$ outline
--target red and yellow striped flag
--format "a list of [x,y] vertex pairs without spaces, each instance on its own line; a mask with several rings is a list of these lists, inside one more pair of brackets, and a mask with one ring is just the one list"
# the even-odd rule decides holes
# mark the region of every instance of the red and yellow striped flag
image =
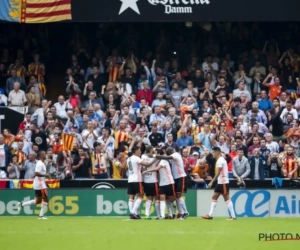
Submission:
[[[20,188],[23,189],[29,189],[33,188],[33,180],[20,180]],[[47,183],[50,188],[60,188],[60,180],[54,179],[56,180],[46,180],[45,179],[46,185]]]
[[66,20],[72,20],[71,11],[71,0],[21,0],[21,12],[20,23],[44,23],[61,21]]
[[119,143],[122,142],[127,142],[127,141],[129,137],[128,133],[127,132],[115,131],[114,134],[115,139],[114,142],[115,149],[118,149],[119,147]]
[[75,140],[75,136],[74,136],[70,134],[64,134],[66,133],[62,134],[62,140],[63,146],[63,150],[68,150],[72,151],[73,149],[74,144]]

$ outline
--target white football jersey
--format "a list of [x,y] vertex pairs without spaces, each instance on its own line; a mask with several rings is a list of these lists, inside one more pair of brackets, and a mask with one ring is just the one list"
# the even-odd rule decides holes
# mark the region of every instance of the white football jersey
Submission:
[[[39,177],[35,176],[33,183],[33,189],[36,190],[40,190],[48,188],[45,182],[45,177]],[[35,172],[38,172],[42,174],[46,174],[46,167],[44,163],[40,160],[36,162]]]
[[163,167],[159,169],[159,186],[164,186],[172,184],[174,184],[174,180],[172,174],[171,168],[169,162],[166,160],[162,160],[158,163]]
[[[143,182],[148,183],[154,183],[158,182],[157,176],[157,172],[148,172],[150,173],[146,173],[143,177]],[[148,163],[152,162],[154,158],[150,158],[145,155],[142,155],[142,160],[147,163]],[[142,167],[145,168],[146,170],[150,170],[155,168],[157,164],[156,162],[154,163],[149,167]]]
[[142,175],[141,171],[142,169],[142,165],[140,164],[143,160],[140,157],[133,155],[127,159],[128,173],[128,183],[135,182],[142,182]]
[[176,179],[183,177],[187,176],[186,175],[184,168],[184,164],[182,158],[182,157],[177,151],[170,156],[174,159],[172,161],[171,159],[172,169],[173,178]]
[[227,161],[222,157],[221,157],[217,160],[216,165],[216,167],[220,169],[220,174],[218,178],[218,184],[225,184],[229,183],[228,172],[228,168]]

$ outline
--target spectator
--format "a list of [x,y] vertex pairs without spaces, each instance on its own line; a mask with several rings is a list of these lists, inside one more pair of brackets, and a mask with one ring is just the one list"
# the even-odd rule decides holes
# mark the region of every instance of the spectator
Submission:
[[271,133],[267,133],[265,136],[266,140],[266,146],[270,151],[272,153],[279,152],[279,146],[277,142],[275,141],[273,141],[273,135]]
[[148,135],[148,139],[150,140],[151,144],[153,147],[157,147],[159,144],[164,142],[163,136],[162,134],[158,132],[158,128],[157,124],[152,124],[152,129],[150,133]]
[[245,90],[248,90],[251,96],[251,87],[252,79],[245,74],[247,73],[243,70],[241,70],[240,72],[239,70],[239,75],[235,81],[235,85],[237,85],[241,82],[244,82],[245,86]]
[[67,112],[65,111],[73,109],[72,105],[69,102],[69,100],[65,101],[65,98],[63,96],[59,96],[58,98],[58,102],[54,104],[55,109],[56,107],[57,112],[57,116],[58,116],[63,119],[66,119],[67,117]]
[[181,136],[177,138],[176,144],[180,147],[180,148],[194,145],[194,141],[191,136],[189,136],[188,137],[186,128],[182,128],[180,132],[181,132]]
[[8,145],[6,143],[5,145],[4,139],[5,139],[3,135],[0,135],[0,167],[5,173],[6,171],[11,159],[11,153]]
[[126,155],[121,152],[117,151],[116,153],[116,157],[113,162],[113,172],[112,179],[123,179],[124,173],[126,166],[127,155]]
[[250,92],[246,89],[245,90],[245,85],[244,81],[240,81],[239,83],[238,81],[238,89],[235,89],[233,92],[233,97],[236,98],[234,97],[239,97],[243,94],[246,94],[248,100],[251,100],[251,96]]
[[173,135],[174,134],[171,133],[167,134],[167,141],[165,143],[166,146],[174,148],[176,151],[177,152],[179,152],[180,148],[177,143],[174,142]]
[[9,94],[14,88],[15,90],[15,83],[19,83],[19,88],[24,91],[26,90],[26,85],[23,78],[17,76],[17,72],[16,69],[13,69],[10,71],[11,77],[8,78],[6,82],[6,93]]
[[19,82],[15,82],[13,86],[14,88],[15,89],[9,92],[8,101],[8,106],[12,106],[21,107],[25,106],[26,102],[27,102],[25,94],[26,93],[22,90],[20,90],[20,84]]
[[231,144],[230,149],[230,151],[228,155],[229,155],[231,159],[230,160],[228,163],[228,170],[229,178],[233,178],[232,167],[233,159],[238,156],[237,149],[235,144]]
[[91,173],[92,165],[91,161],[86,155],[86,153],[84,148],[79,148],[78,150],[79,156],[76,156],[74,160],[74,162],[72,166],[72,170],[75,175],[75,179],[79,180],[92,178],[92,171]]
[[258,72],[256,72],[251,85],[252,97],[254,98],[257,94],[261,93],[262,90],[266,90],[267,89],[262,83],[262,77],[260,73]]
[[26,95],[26,97],[28,105],[28,109],[29,113],[33,114],[39,107],[40,105],[41,99],[40,95],[35,93],[35,89],[34,86],[30,85],[28,88]]
[[[186,147],[185,146],[182,150],[182,158],[184,166],[185,173],[187,174],[191,173],[193,169],[194,169],[196,165],[196,161],[195,159],[190,157],[189,153],[189,149]],[[198,156],[199,156],[199,153],[197,152],[194,153]]]
[[259,140],[263,138],[264,134],[260,133],[259,132],[259,127],[257,123],[255,121],[253,124],[252,122],[251,128],[252,128],[250,133],[248,133],[247,138],[247,144],[248,146],[252,146],[253,145],[253,141],[254,137],[257,137]]
[[236,151],[238,152],[238,156],[233,159],[232,166],[233,175],[236,179],[237,178],[238,183],[242,183],[243,179],[247,178],[250,173],[251,170],[250,167],[248,160],[244,155],[244,152],[242,148],[240,148]]
[[13,154],[11,158],[11,162],[7,168],[8,178],[11,179],[19,179],[20,175],[21,168],[21,164],[18,163],[18,159],[17,155]]
[[255,66],[250,69],[249,76],[251,77],[253,77],[257,74],[255,73],[259,73],[262,77],[266,76],[266,68],[263,66],[262,66],[260,61],[258,60],[256,61],[255,62]]
[[[94,83],[92,81],[88,81],[85,85],[84,87],[83,94],[84,99],[90,98],[89,97],[91,92],[97,93],[96,92],[96,88],[95,90]],[[96,94],[95,97],[96,99]]]
[[268,158],[267,163],[268,168],[269,166],[269,171],[270,175],[269,176],[270,178],[274,178],[276,177],[281,178],[282,176],[281,165],[282,167],[282,162],[280,162],[282,159],[278,157],[278,153],[271,153]]
[[32,130],[31,141],[32,143],[38,146],[39,150],[43,150],[46,151],[47,149],[47,135],[42,131],[38,128],[37,124],[32,123],[30,126],[31,132]]
[[274,107],[272,102],[268,99],[267,94],[265,90],[262,90],[260,94],[261,94],[261,100],[259,102],[259,107],[257,107],[261,110],[269,110],[273,108]]
[[279,97],[282,90],[281,91],[282,87],[280,84],[280,79],[279,77],[275,77],[274,80],[274,84],[266,82],[274,76],[270,73],[265,79],[262,84],[268,88],[269,88],[269,92],[270,100],[272,100],[277,97]]
[[182,95],[183,97],[188,96],[193,96],[195,98],[199,97],[198,96],[198,89],[193,86],[193,82],[192,81],[188,81],[187,84],[187,88],[184,89]]
[[57,153],[56,166],[57,164],[57,175],[60,180],[69,179],[73,179],[72,168],[72,159],[71,159],[66,151],[61,151]]
[[298,176],[298,172],[297,174],[298,168],[298,161],[295,155],[294,149],[290,146],[287,149],[286,156],[282,158],[281,157],[282,167],[282,172],[284,177],[290,178],[294,178]]
[[147,105],[151,106],[154,99],[154,92],[150,89],[149,88],[149,84],[146,80],[143,84],[143,89],[142,89],[138,91],[136,100],[140,103],[142,98],[146,100]]
[[93,148],[94,143],[98,138],[98,134],[96,130],[94,129],[93,125],[93,121],[88,121],[87,126],[87,128],[83,130],[81,134],[84,142],[83,143],[83,148],[87,151],[90,149],[88,148]]
[[47,158],[45,162],[46,164],[47,171],[50,175],[51,180],[52,179],[56,179],[59,178],[58,171],[56,163],[57,155],[53,155],[52,149],[50,148],[48,148],[47,153]]
[[252,113],[255,113],[255,116],[252,117],[257,117],[256,119],[259,120],[256,122],[261,122],[265,124],[267,124],[267,120],[268,121],[266,116],[264,112],[257,107],[259,106],[258,102],[253,102],[252,105],[252,109],[248,111],[247,115],[250,117],[251,116],[252,116]]
[[170,86],[172,87],[174,83],[177,83],[179,87],[180,90],[182,90],[186,88],[187,87],[186,80],[182,78],[182,76],[180,72],[176,72],[175,77],[172,81],[171,79]]
[[161,112],[161,107],[159,106],[155,106],[154,108],[154,112],[150,117],[149,123],[150,127],[153,123],[153,122],[157,124],[163,123],[165,119],[165,117]]
[[[248,159],[250,166],[250,179],[255,180],[264,180],[265,176],[264,175],[264,167],[263,158],[260,157],[260,150],[257,148],[256,147],[253,151],[253,155],[251,155]],[[267,175],[266,177],[268,178],[269,176]]]
[[25,162],[23,166],[22,165],[22,170],[26,171],[25,172],[24,179],[34,179],[35,175],[35,171],[36,163],[37,163],[35,151],[34,153],[33,151],[29,153],[28,158]]
[[32,75],[37,75],[37,81],[44,84],[45,82],[45,78],[44,80],[46,70],[45,67],[45,66],[40,60],[40,55],[37,53],[35,53],[33,57],[33,62],[28,65],[28,73]]
[[242,137],[241,137],[242,135],[238,136],[236,136],[235,139],[237,149],[242,149],[243,151],[243,156],[246,157],[247,157],[247,151],[248,151],[246,146],[244,145]]
[[[158,81],[158,82],[155,86],[152,91],[156,93],[162,93],[163,95],[165,94],[169,95],[170,94],[170,90],[168,85],[167,85],[165,80],[160,80],[162,81]],[[152,104],[153,106],[153,103]]]
[[292,108],[292,103],[289,99],[288,101],[287,99],[285,107],[282,112],[280,116],[280,117],[284,123],[285,121],[286,123],[287,115],[290,114],[293,116],[293,119],[298,119],[298,114],[296,109]]
[[[278,142],[283,137],[284,137],[283,123],[281,118],[280,117],[282,113],[283,109],[283,107],[278,110],[273,109],[275,110],[272,113],[268,112],[269,123],[272,128],[272,139],[275,139],[273,140]],[[267,141],[269,144],[268,140]]]
[[157,99],[155,99],[152,103],[152,108],[156,107],[160,107],[162,111],[164,111],[166,107],[166,100],[163,99],[163,93],[157,93],[156,95]]
[[[211,152],[212,148],[212,145],[214,145],[213,134],[211,133],[209,124],[205,123],[203,128],[203,132],[200,132],[197,136],[197,143],[203,146]],[[202,150],[201,151],[202,153]]]

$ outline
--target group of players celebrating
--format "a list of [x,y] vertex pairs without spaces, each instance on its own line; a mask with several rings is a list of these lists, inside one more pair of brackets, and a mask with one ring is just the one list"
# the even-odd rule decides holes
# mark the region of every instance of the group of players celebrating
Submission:
[[[147,146],[145,153],[141,158],[141,149],[137,146],[132,148],[132,156],[127,159],[127,164],[129,172],[128,180],[129,210],[131,219],[141,219],[139,212],[141,203],[145,194],[147,198],[145,213],[146,219],[150,219],[150,211],[154,198],[155,200],[155,206],[157,215],[157,219],[174,219],[174,215],[172,203],[176,200],[177,210],[178,210],[177,219],[185,220],[189,215],[182,194],[186,193],[186,175],[182,158],[180,154],[174,151],[171,147],[159,149],[156,153],[152,146]],[[165,217],[165,211],[167,207],[168,215],[169,216]],[[138,198],[135,200],[135,195]]]
[[[147,146],[145,153],[141,157],[141,151],[139,147],[132,147],[132,156],[127,159],[127,163],[129,171],[128,184],[129,205],[130,219],[141,219],[139,213],[141,203],[145,194],[147,199],[146,201],[145,218],[150,220],[150,208],[155,198],[155,207],[157,215],[157,219],[178,219],[185,220],[189,215],[185,202],[182,196],[187,190],[187,176],[184,170],[184,164],[180,154],[170,147],[164,147],[156,152],[152,146]],[[216,160],[216,175],[208,185],[208,188],[211,188],[214,182],[218,181],[213,194],[210,213],[201,217],[209,220],[213,218],[213,213],[220,195],[222,194],[230,212],[230,216],[229,220],[237,220],[229,194],[229,183],[227,162],[223,157],[220,148],[216,147],[213,150],[213,155]],[[175,201],[178,212],[176,217],[172,204]],[[166,207],[169,215],[165,216]]]

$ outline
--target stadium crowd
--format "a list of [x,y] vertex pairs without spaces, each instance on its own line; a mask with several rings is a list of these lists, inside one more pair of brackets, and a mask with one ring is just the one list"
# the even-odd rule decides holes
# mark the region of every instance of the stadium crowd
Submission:
[[[139,145],[144,153],[147,145],[159,148],[166,146],[173,148],[182,155],[186,173],[197,183],[203,183],[214,176],[214,160],[211,154],[212,147],[219,146],[227,158],[230,176],[242,184],[244,179],[262,180],[266,178],[280,177],[293,178],[299,176],[298,159],[300,155],[300,129],[299,125],[300,105],[300,81],[298,77],[300,72],[299,37],[296,27],[288,27],[292,36],[276,40],[277,35],[267,37],[257,24],[215,23],[210,31],[199,27],[186,38],[185,34],[179,32],[174,40],[167,30],[156,31],[153,50],[141,49],[142,37],[137,30],[129,26],[125,33],[116,27],[109,31],[99,30],[92,39],[76,28],[70,43],[70,60],[63,83],[65,90],[54,102],[47,99],[51,84],[47,82],[47,71],[42,59],[47,57],[47,49],[36,45],[38,41],[24,40],[23,44],[12,49],[5,42],[9,35],[0,36],[0,106],[27,106],[28,110],[17,134],[12,134],[8,128],[4,128],[0,137],[0,179],[33,179],[38,150],[47,151],[46,165],[52,178],[65,179],[103,179],[107,178],[118,179],[127,178],[126,160],[133,146]],[[67,142],[62,140],[62,135],[70,135]],[[103,38],[109,36],[109,42]]]

